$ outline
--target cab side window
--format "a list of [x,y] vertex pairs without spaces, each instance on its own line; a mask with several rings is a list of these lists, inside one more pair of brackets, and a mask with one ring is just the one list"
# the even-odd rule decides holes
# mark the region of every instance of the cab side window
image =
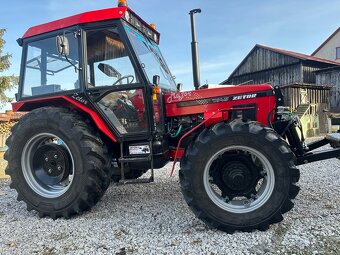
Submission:
[[73,33],[68,33],[64,35],[67,37],[69,44],[69,55],[67,59],[58,53],[56,45],[56,36],[33,42],[27,44],[27,54],[22,95],[22,97],[38,96],[38,95],[55,93],[61,91],[74,90],[79,88],[79,74],[75,70],[79,63],[78,46],[78,40]]
[[96,87],[120,85],[134,83],[138,83],[139,80],[135,72],[125,47],[118,33],[117,28],[105,29],[90,31],[87,32],[87,57],[88,79],[89,87]]

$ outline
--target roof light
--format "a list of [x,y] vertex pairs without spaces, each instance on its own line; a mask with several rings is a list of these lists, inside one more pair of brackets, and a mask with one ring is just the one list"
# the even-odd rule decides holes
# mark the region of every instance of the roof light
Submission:
[[150,27],[155,30],[156,30],[156,25],[154,24],[150,24]]
[[128,0],[118,0],[118,7],[127,7],[128,6],[127,1]]

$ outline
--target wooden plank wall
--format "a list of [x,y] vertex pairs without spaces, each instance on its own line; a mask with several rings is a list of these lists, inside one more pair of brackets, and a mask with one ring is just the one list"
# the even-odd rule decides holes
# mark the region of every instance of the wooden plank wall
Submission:
[[335,69],[333,70],[318,72],[316,75],[316,84],[319,85],[323,85],[330,86],[332,87],[330,93],[330,111],[333,112],[340,112],[340,71],[339,69]]
[[[329,101],[330,91],[328,90],[322,89],[308,88],[306,89],[307,93],[307,96],[306,101],[310,104],[320,104],[329,105]],[[285,101],[287,106],[291,107],[292,109],[296,109],[298,105],[303,104],[302,100],[301,93],[302,88],[296,87],[287,87],[282,89],[284,95]]]
[[274,69],[265,70],[260,72],[250,73],[245,75],[233,77],[229,80],[228,84],[241,84],[250,80],[249,84],[256,84],[269,83],[274,86],[278,85],[280,86],[300,82],[302,79],[301,67],[299,63],[294,65],[286,66]]
[[256,47],[251,53],[245,60],[242,64],[236,71],[233,76],[239,76],[245,74],[266,70],[283,66],[295,64],[300,62],[300,60],[287,55],[281,54],[264,48]]

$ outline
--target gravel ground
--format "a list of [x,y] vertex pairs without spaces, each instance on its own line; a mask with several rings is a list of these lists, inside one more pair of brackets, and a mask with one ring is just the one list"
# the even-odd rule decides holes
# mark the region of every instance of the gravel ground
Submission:
[[272,226],[265,232],[256,231],[251,233],[242,233],[238,232],[232,235],[208,228],[195,218],[183,200],[178,181],[178,171],[173,178],[168,177],[171,164],[156,172],[156,182],[149,184],[121,186],[111,186],[103,198],[91,211],[68,220],[59,219],[55,221],[48,219],[39,219],[37,213],[26,211],[25,203],[16,201],[16,192],[9,189],[9,180],[0,180],[0,254],[136,254],[340,254],[340,161],[335,159],[301,166],[300,193],[295,201],[296,205],[293,210],[286,214],[283,222]]

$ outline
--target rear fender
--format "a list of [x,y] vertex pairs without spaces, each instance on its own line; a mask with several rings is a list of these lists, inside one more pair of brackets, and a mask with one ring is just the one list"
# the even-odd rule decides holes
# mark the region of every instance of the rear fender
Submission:
[[78,111],[86,115],[91,118],[99,130],[113,142],[117,142],[116,137],[112,133],[107,125],[100,116],[100,115],[90,108],[87,101],[80,101],[75,99],[70,96],[58,96],[54,97],[24,100],[19,102],[13,103],[12,106],[14,112],[21,111],[30,111],[41,107],[52,106],[60,107],[61,106],[73,109]]

